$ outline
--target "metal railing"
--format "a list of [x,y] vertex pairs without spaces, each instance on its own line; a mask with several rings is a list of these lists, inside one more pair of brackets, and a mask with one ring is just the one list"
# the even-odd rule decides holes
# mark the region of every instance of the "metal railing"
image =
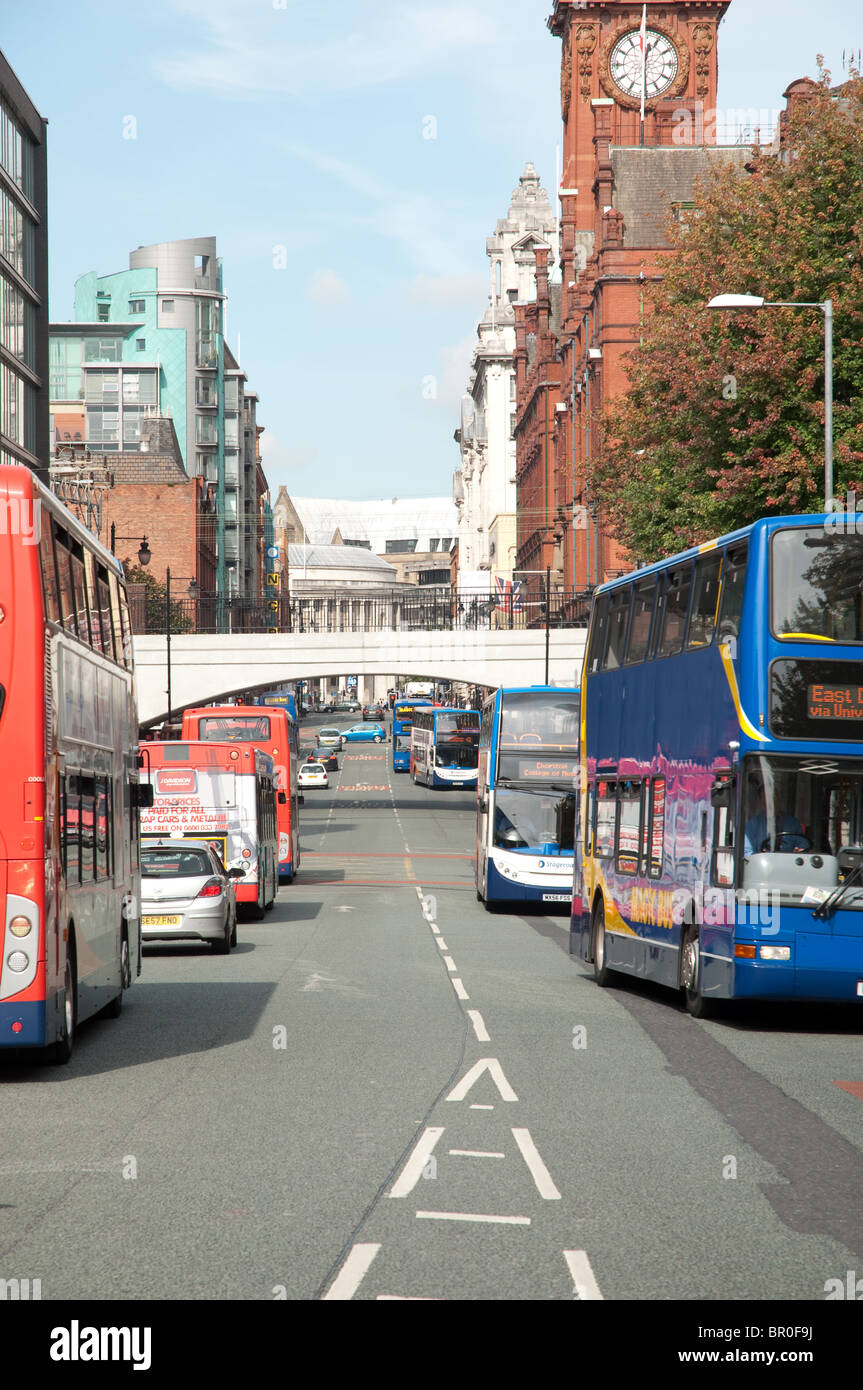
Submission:
[[[310,633],[420,631],[483,631],[586,627],[590,616],[591,591],[551,587],[547,601],[543,591],[496,597],[483,592],[415,588],[361,596],[347,592],[282,596],[274,599],[222,597],[212,593],[172,598],[171,607],[171,634]],[[133,632],[138,635],[164,633],[169,630],[165,595],[144,585],[130,584],[129,595]]]

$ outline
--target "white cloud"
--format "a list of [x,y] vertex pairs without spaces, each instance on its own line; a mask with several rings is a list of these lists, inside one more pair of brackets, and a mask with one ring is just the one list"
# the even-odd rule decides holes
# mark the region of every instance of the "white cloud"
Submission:
[[477,342],[475,334],[471,334],[452,346],[445,346],[440,350],[441,371],[438,383],[437,402],[450,411],[456,411],[464,394],[468,388],[472,355]]
[[331,307],[345,303],[351,297],[349,288],[343,279],[334,270],[321,268],[315,271],[305,290],[305,296],[307,300],[324,307]]
[[[513,28],[523,21],[526,0],[442,0],[419,7],[397,0],[356,0],[349,9],[339,12],[337,23],[346,25],[343,30],[322,22],[320,0],[287,0],[277,7],[258,0],[175,0],[175,8],[198,22],[201,32],[196,44],[157,63],[157,71],[167,84],[181,90],[208,90],[223,96],[252,99],[274,93],[313,98],[413,79],[421,75],[467,68],[473,80],[499,89],[502,64],[515,76],[518,59],[506,54]],[[532,0],[540,26],[548,12],[548,0]]]
[[262,464],[269,484],[271,500],[275,501],[279,487],[282,483],[289,488],[296,486],[296,474],[307,473],[314,467],[320,467],[320,453],[316,447],[293,447],[285,444],[279,436],[269,429],[265,429],[261,439]]

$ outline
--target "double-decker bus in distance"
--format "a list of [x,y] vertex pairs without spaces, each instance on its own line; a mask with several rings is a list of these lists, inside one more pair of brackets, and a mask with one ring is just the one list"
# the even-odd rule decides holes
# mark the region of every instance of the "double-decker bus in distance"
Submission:
[[146,842],[162,838],[203,838],[216,849],[228,870],[242,868],[245,877],[233,880],[237,903],[248,905],[258,919],[274,905],[278,883],[278,842],[274,764],[271,756],[246,743],[221,743],[185,740],[141,744],[144,763],[142,774],[153,786],[153,805],[141,813],[141,836]]
[[184,710],[181,733],[182,739],[204,741],[250,743],[270,755],[274,762],[277,796],[279,875],[280,882],[290,884],[300,865],[298,768],[300,759],[297,722],[285,707],[271,706],[212,706]]
[[596,595],[582,681],[582,784],[570,949],[592,965],[601,985],[617,970],[683,990],[690,1013],[701,1017],[723,999],[863,1001],[863,544],[853,517],[806,515],[765,520],[599,588]]
[[575,688],[541,687],[499,689],[484,705],[481,723],[478,764],[476,852],[476,894],[488,906],[507,903],[571,903],[573,874],[573,842],[579,737],[579,691]]
[[415,783],[422,781],[429,787],[461,786],[476,786],[480,719],[479,711],[444,708],[417,709],[414,713],[411,732],[410,769]]
[[141,969],[138,905],[140,893],[137,721],[133,695],[132,644],[124,575],[121,565],[23,465],[0,465],[0,779],[0,1048],[44,1048],[46,1059],[64,1064],[70,1057],[77,1025],[100,1010],[116,1017],[125,992]]
[[254,705],[279,708],[286,710],[298,728],[298,714],[295,696],[289,692],[280,692],[276,691],[257,695],[254,700]]
[[415,710],[434,708],[430,699],[396,699],[393,708],[392,741],[393,745],[393,760],[392,764],[394,772],[408,772],[410,768],[411,731]]

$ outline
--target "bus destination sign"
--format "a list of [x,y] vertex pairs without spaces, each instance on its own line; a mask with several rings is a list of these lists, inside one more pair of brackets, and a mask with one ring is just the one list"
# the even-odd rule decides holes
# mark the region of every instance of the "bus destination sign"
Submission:
[[810,684],[807,691],[808,714],[811,719],[822,719],[856,721],[863,721],[863,685],[842,685]]

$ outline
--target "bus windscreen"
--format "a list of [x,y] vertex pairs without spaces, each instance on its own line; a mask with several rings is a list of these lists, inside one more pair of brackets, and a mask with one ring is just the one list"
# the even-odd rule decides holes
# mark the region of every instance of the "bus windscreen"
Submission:
[[199,717],[198,740],[213,742],[253,742],[269,740],[271,726],[269,717],[247,715],[239,716]]
[[551,782],[571,778],[578,756],[579,699],[571,693],[508,692],[503,696],[499,741],[498,776],[505,780],[528,782]]

